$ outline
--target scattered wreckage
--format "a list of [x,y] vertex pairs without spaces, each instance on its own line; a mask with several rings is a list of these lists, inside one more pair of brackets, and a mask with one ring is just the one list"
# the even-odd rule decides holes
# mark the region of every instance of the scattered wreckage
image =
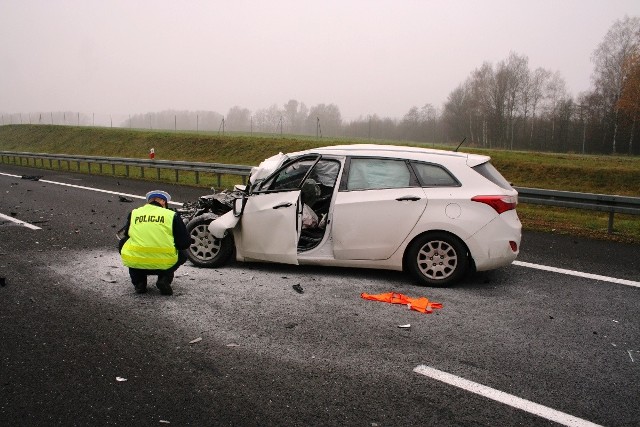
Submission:
[[422,148],[363,144],[326,147],[270,157],[253,169],[247,186],[236,186],[233,190],[207,195],[178,209],[186,224],[192,241],[188,252],[191,263],[203,267],[218,267],[228,262],[234,253],[237,260],[404,270],[410,272],[421,285],[446,286],[459,280],[468,272],[489,270],[509,265],[518,256],[521,236],[521,224],[516,213],[517,193],[492,165],[488,156]]

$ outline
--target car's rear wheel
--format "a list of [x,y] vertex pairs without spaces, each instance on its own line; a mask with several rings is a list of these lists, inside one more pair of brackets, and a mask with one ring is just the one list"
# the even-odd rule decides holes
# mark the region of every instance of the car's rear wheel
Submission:
[[406,264],[407,268],[419,284],[438,287],[449,286],[462,278],[469,268],[469,260],[466,247],[458,238],[450,234],[442,232],[433,232],[420,236],[410,245],[407,251]]
[[199,267],[217,267],[227,263],[234,249],[233,235],[229,234],[222,239],[215,238],[208,230],[208,226],[216,216],[210,214],[206,214],[194,218],[188,222],[186,227],[191,240],[191,244],[187,251],[188,257],[193,264]]

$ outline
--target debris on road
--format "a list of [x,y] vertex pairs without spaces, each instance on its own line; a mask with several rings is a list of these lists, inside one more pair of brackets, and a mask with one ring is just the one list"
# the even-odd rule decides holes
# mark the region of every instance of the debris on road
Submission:
[[128,380],[127,379],[122,377],[116,377],[116,381],[120,382],[124,382]]
[[401,304],[406,305],[409,309],[428,314],[433,312],[433,309],[441,309],[443,304],[435,302],[430,302],[426,297],[412,298],[400,293],[388,292],[390,293],[374,294],[361,293],[361,297],[364,299],[395,304]]
[[202,341],[202,339],[203,338],[199,337],[195,339],[194,339],[189,342],[189,344],[192,344]]
[[6,278],[4,277],[0,277],[0,286],[4,287],[5,285],[6,287]]
[[406,324],[402,325],[398,325],[398,329],[399,328],[407,329],[411,327],[411,325],[409,324]]
[[134,201],[130,199],[123,196],[119,196],[119,201],[125,203],[130,203]]
[[112,276],[111,272],[107,271],[107,272],[105,275],[101,280],[108,283],[115,283],[118,281]]
[[300,284],[296,284],[291,287],[297,292],[301,294],[305,292]]
[[229,347],[238,347],[241,345],[234,343],[230,343],[225,346]]
[[22,175],[21,178],[22,179],[30,180],[34,181],[38,181],[44,176],[34,175]]

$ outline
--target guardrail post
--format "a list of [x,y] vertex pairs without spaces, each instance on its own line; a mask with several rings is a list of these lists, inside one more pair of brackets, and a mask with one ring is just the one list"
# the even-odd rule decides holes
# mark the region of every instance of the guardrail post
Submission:
[[196,184],[199,184],[199,171],[195,171],[195,178]]
[[157,176],[157,180],[160,181],[160,168],[158,168],[160,167],[156,168]]
[[612,234],[613,232],[614,214],[613,210],[609,212],[608,227],[608,234]]
[[53,168],[52,163],[52,159],[49,159],[49,168],[51,169]]
[[68,171],[72,170],[71,169],[70,165],[71,163],[71,161],[69,160],[67,160]]
[[88,174],[91,174],[91,162],[88,162]]
[[141,178],[144,178],[145,177],[144,166],[141,166],[140,168],[141,174]]
[[103,172],[103,164],[101,163],[99,163],[99,173],[102,174]]
[[175,181],[178,182],[179,180],[179,172],[177,168],[175,171]]
[[115,164],[112,163],[111,166],[112,171],[112,175],[115,175]]
[[217,174],[217,187],[220,188],[221,186],[221,174]]
[[80,161],[75,162],[77,163],[77,170],[79,173],[80,169]]
[[126,177],[129,177],[129,165],[127,165],[125,166],[126,172]]

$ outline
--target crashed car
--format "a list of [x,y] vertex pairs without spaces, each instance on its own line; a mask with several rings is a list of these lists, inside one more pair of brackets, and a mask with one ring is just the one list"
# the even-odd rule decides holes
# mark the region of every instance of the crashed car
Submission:
[[261,261],[295,264],[357,267],[408,271],[421,285],[444,286],[457,282],[469,272],[490,270],[510,265],[520,252],[521,224],[516,212],[518,193],[492,165],[488,156],[449,151],[409,147],[362,144],[325,147],[271,157],[252,170],[248,185],[237,188],[233,193],[225,195],[224,207],[192,219],[188,227],[192,240],[190,259],[198,266],[220,266],[234,255],[238,261]]

